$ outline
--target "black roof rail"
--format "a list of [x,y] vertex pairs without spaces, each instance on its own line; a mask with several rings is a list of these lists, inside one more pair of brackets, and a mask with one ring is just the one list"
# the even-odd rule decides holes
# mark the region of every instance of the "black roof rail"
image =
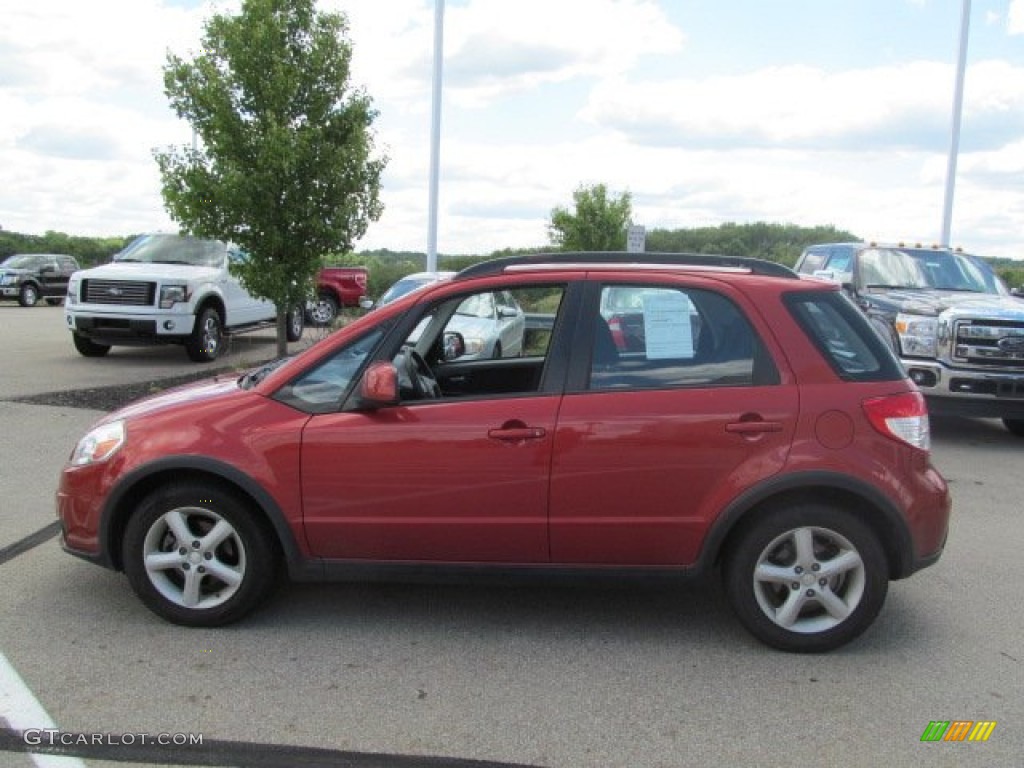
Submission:
[[613,265],[646,264],[741,269],[748,270],[754,274],[799,279],[797,274],[790,268],[780,263],[749,257],[680,253],[587,252],[555,252],[501,257],[478,263],[465,268],[455,276],[455,280],[481,276],[501,274],[507,267],[549,264],[606,264]]

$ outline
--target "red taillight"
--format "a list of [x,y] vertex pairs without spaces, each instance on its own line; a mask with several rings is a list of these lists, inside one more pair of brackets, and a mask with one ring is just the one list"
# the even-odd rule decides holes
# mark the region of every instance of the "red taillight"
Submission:
[[920,392],[908,392],[899,394],[872,398],[863,401],[862,406],[872,426],[881,434],[901,441],[923,450],[928,450],[930,446],[930,428],[927,409],[924,399]]

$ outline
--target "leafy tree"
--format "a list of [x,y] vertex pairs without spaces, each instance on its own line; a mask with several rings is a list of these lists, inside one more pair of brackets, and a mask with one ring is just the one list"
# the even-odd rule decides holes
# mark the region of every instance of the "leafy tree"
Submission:
[[285,312],[311,296],[315,274],[325,254],[348,250],[382,212],[378,185],[387,158],[374,158],[372,123],[377,115],[366,92],[349,85],[352,46],[347,40],[348,23],[344,14],[316,12],[314,0],[244,0],[239,15],[216,14],[206,22],[201,51],[191,62],[169,53],[164,70],[165,92],[176,114],[190,123],[202,142],[201,149],[181,147],[154,152],[162,177],[162,192],[168,212],[188,233],[235,242],[251,255],[248,262],[233,267],[245,287],[255,295],[273,301],[278,309],[277,339],[279,355],[286,354]]
[[610,196],[604,183],[588,186],[580,185],[573,194],[574,204],[573,213],[564,207],[555,207],[551,213],[551,220],[548,227],[550,240],[553,245],[569,251],[624,251],[626,246],[626,230],[631,218],[631,194],[625,191],[620,197]]

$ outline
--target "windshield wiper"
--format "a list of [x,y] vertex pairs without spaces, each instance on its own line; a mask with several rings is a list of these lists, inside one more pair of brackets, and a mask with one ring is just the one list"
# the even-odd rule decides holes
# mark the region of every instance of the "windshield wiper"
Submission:
[[269,362],[242,375],[238,380],[239,387],[247,390],[261,382],[268,375],[293,357],[291,356],[286,356]]

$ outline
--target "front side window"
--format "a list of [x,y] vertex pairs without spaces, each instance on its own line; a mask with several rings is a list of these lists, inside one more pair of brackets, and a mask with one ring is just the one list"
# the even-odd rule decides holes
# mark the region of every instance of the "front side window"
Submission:
[[328,413],[338,411],[355,378],[384,335],[384,328],[379,326],[370,332],[350,343],[279,390],[274,399],[303,411],[311,413]]
[[591,351],[589,385],[591,389],[628,389],[727,386],[747,386],[777,382],[778,375],[759,338],[744,314],[732,301],[712,291],[637,285],[607,285],[602,287],[598,313],[594,320],[593,347]]

